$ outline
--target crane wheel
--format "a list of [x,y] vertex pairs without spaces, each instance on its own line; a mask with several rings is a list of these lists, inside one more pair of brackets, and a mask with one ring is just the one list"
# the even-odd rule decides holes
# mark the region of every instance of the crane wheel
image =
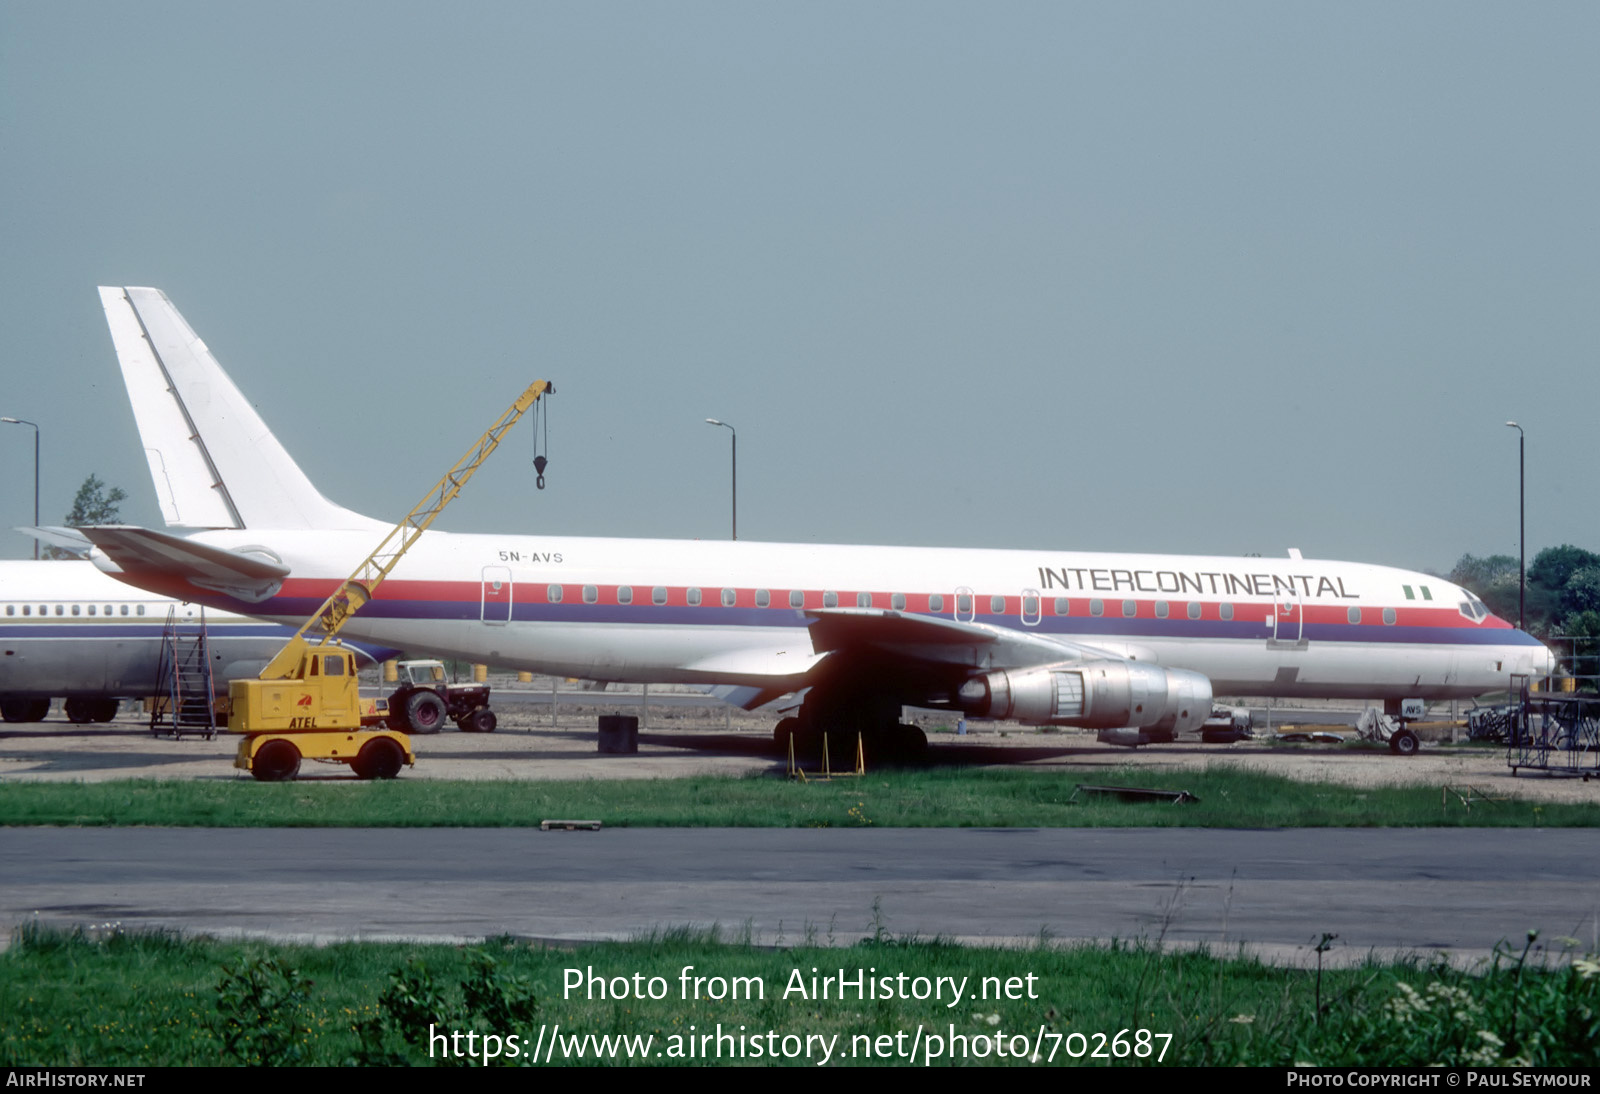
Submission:
[[425,690],[414,693],[405,700],[405,717],[411,731],[420,734],[431,734],[439,732],[447,717],[447,709],[443,700],[435,692]]
[[257,751],[251,761],[250,771],[255,780],[267,782],[290,781],[297,776],[301,762],[301,753],[295,745],[286,740],[274,740],[266,743]]
[[392,739],[381,737],[367,742],[361,749],[351,765],[355,774],[361,779],[392,779],[397,776],[404,762],[404,757],[400,748]]

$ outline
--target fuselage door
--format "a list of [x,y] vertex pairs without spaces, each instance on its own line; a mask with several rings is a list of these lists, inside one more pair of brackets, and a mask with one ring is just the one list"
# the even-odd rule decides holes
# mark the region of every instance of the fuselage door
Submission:
[[1272,610],[1270,646],[1280,648],[1305,648],[1306,642],[1304,631],[1304,605],[1299,590],[1279,588],[1275,595]]
[[480,617],[485,624],[504,625],[511,619],[513,600],[513,584],[509,568],[501,566],[485,566],[482,571],[482,591]]
[[1025,626],[1036,626],[1040,623],[1042,614],[1041,597],[1038,589],[1026,588],[1021,592],[1021,605],[1020,609],[1021,621]]
[[976,608],[974,591],[969,587],[962,586],[956,589],[954,600],[954,618],[959,622],[970,622],[974,620]]

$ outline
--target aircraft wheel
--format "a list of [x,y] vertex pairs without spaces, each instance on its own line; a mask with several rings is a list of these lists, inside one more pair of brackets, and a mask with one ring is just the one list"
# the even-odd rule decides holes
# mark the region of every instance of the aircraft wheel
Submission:
[[417,691],[407,698],[405,705],[406,720],[412,732],[420,734],[431,734],[439,732],[447,717],[447,709],[442,699],[434,691]]
[[1400,756],[1411,756],[1416,754],[1420,747],[1420,741],[1416,734],[1408,729],[1401,729],[1392,734],[1389,743],[1390,750]]
[[0,698],[0,717],[6,722],[20,723],[42,721],[49,712],[50,699]]
[[251,763],[251,774],[257,781],[272,782],[292,780],[297,776],[302,758],[299,749],[289,741],[274,740],[266,743],[256,752]]
[[799,731],[801,724],[800,719],[793,717],[787,717],[780,720],[775,726],[773,732],[774,740],[780,750],[787,754],[790,739]]
[[393,779],[398,775],[404,763],[404,756],[398,744],[390,738],[375,738],[364,745],[351,765],[355,774],[361,779]]
[[915,759],[923,757],[927,753],[928,743],[926,735],[920,727],[912,724],[901,723],[898,727],[897,736],[904,756]]

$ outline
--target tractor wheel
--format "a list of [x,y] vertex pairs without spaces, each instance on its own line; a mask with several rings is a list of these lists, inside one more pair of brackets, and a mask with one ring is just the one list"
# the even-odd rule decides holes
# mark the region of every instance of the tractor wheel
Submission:
[[420,734],[431,734],[439,732],[447,718],[447,709],[445,703],[435,692],[423,690],[414,693],[405,701],[405,717],[411,731]]

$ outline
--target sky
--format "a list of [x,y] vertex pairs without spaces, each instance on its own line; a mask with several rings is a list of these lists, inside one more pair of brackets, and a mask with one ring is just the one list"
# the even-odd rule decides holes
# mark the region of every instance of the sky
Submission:
[[[536,491],[526,422],[438,523],[453,531],[718,539],[730,534],[730,439],[708,416],[737,427],[739,538],[788,541],[1309,556],[1447,571],[1461,554],[1517,553],[1518,420],[1527,432],[1527,546],[1600,546],[1600,509],[1592,503],[1600,332],[1600,6],[1586,3],[465,3],[0,3],[0,413],[41,425],[42,519],[58,523],[88,474],[126,490],[125,521],[161,525],[95,286],[152,285],[165,291],[325,495],[371,516],[398,520],[533,379],[552,379],[548,489]],[[0,424],[0,529],[30,523],[33,431]],[[32,540],[2,532],[0,557],[28,557]]]

